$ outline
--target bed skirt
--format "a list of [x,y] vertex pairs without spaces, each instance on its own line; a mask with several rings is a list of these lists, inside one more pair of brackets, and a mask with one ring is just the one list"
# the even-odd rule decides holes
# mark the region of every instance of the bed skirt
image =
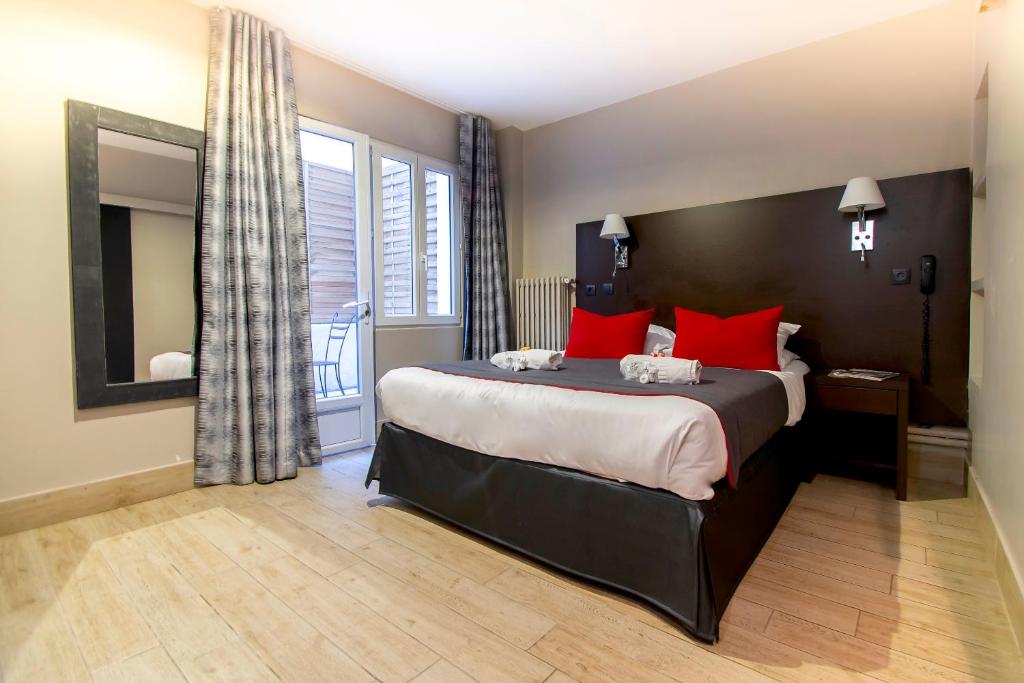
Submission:
[[455,446],[390,423],[384,423],[365,482],[379,480],[380,493],[398,498],[452,523],[572,575],[626,593],[659,609],[698,639],[712,643],[717,639],[719,621],[741,579],[774,529],[798,486],[801,470],[799,440],[794,428],[784,428],[745,463],[736,490],[719,481],[711,501],[690,501],[669,492],[601,478],[575,470],[483,454]]

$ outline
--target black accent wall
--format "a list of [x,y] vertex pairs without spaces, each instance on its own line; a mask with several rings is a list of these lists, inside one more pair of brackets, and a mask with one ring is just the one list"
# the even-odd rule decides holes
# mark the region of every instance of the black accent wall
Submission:
[[[674,305],[723,316],[739,314],[777,305],[785,305],[784,320],[804,326],[788,345],[813,368],[860,367],[906,371],[912,375],[911,419],[916,422],[960,426],[966,422],[969,327],[971,185],[967,168],[878,181],[887,206],[866,216],[875,221],[875,247],[863,264],[851,249],[850,225],[856,215],[837,212],[844,186],[626,217],[630,230],[631,268],[612,279],[612,243],[599,239],[601,221],[577,224],[577,306],[606,315],[656,306],[658,323],[674,329]],[[923,295],[919,291],[921,255],[934,254],[938,260],[936,293],[931,297],[931,386],[920,382]],[[911,268],[910,284],[891,285],[890,276],[893,268]],[[614,281],[614,294],[603,295],[601,284]],[[597,285],[594,297],[585,295],[587,284]]]
[[103,318],[105,333],[106,382],[113,384],[135,382],[134,322],[132,264],[131,213],[130,208],[103,204],[101,208],[101,239],[103,294]]

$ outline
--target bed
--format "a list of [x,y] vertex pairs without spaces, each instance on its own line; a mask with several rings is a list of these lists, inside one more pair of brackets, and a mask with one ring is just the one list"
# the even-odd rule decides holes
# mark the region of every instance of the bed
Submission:
[[695,637],[712,643],[718,637],[718,624],[735,589],[774,528],[799,484],[801,457],[799,421],[805,405],[803,378],[809,368],[798,360],[777,373],[706,367],[699,385],[640,384],[622,380],[615,360],[566,359],[562,371],[507,372],[480,361],[404,368],[387,373],[377,388],[386,417],[365,482],[378,481],[381,493],[409,502],[447,521],[573,575],[626,593],[659,609]]

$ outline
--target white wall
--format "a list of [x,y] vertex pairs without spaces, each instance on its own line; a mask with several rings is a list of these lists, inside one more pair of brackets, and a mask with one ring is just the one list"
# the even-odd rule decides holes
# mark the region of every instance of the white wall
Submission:
[[1019,585],[1024,586],[1024,500],[1024,420],[1020,419],[1024,402],[1024,227],[1024,86],[1024,5],[1018,0],[991,3],[991,10],[978,16],[976,76],[988,65],[988,103],[987,188],[979,229],[975,231],[976,277],[984,276],[985,294],[980,304],[984,320],[984,337],[972,339],[981,369],[971,394],[971,419],[974,473],[984,492],[1010,564],[1014,567]]
[[188,352],[192,349],[195,331],[194,254],[195,219],[190,216],[131,208],[133,304],[135,357],[135,381],[150,380],[149,363],[154,356],[171,351]]
[[[0,405],[0,459],[5,474],[0,478],[0,500],[133,472],[193,458],[194,398],[79,411],[75,408],[65,158],[65,99],[76,99],[196,129],[204,129],[209,29],[207,11],[180,0],[38,0],[0,3],[0,64],[0,88],[7,95],[0,111],[0,130],[4,131],[4,153],[0,157],[0,204],[5,226],[4,247],[0,252],[0,311],[6,330],[0,337],[0,376],[5,380]],[[447,161],[457,160],[456,115],[295,48],[293,56],[300,113],[342,125]],[[461,329],[456,327],[381,332],[378,348],[380,370],[413,362],[453,359],[461,354]]]
[[0,26],[4,27],[0,48],[0,90],[7,94],[0,115],[4,152],[0,157],[0,205],[4,226],[4,247],[0,252],[0,313],[6,332],[0,336],[0,374],[4,383],[0,404],[0,453],[4,474],[0,479],[0,499],[150,468],[193,458],[194,400],[186,399],[84,411],[75,410],[66,186],[65,99],[78,99],[193,128],[204,128],[208,32],[206,12],[185,3],[161,0],[121,2],[114,0],[40,0],[0,3]]
[[775,55],[525,132],[524,269],[527,277],[575,273],[575,223],[599,219],[610,212],[628,215],[839,185],[854,176],[869,175],[881,178],[967,166],[970,116],[972,1],[956,1]]
[[[457,115],[342,67],[328,60],[301,50],[293,50],[293,57],[298,105],[300,114],[366,134],[373,138],[456,164],[458,160],[458,140]],[[427,362],[439,362],[460,359],[462,354],[462,328],[458,325],[429,327],[385,327],[376,329],[376,375],[377,379],[392,368]]]

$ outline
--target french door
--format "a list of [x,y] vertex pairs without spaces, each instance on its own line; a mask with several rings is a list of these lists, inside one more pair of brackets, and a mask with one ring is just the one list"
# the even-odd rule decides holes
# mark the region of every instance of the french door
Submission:
[[300,136],[309,256],[310,298],[314,385],[323,454],[328,455],[371,445],[375,435],[374,365],[374,317],[372,290],[371,202],[369,141],[367,136],[300,116]]

